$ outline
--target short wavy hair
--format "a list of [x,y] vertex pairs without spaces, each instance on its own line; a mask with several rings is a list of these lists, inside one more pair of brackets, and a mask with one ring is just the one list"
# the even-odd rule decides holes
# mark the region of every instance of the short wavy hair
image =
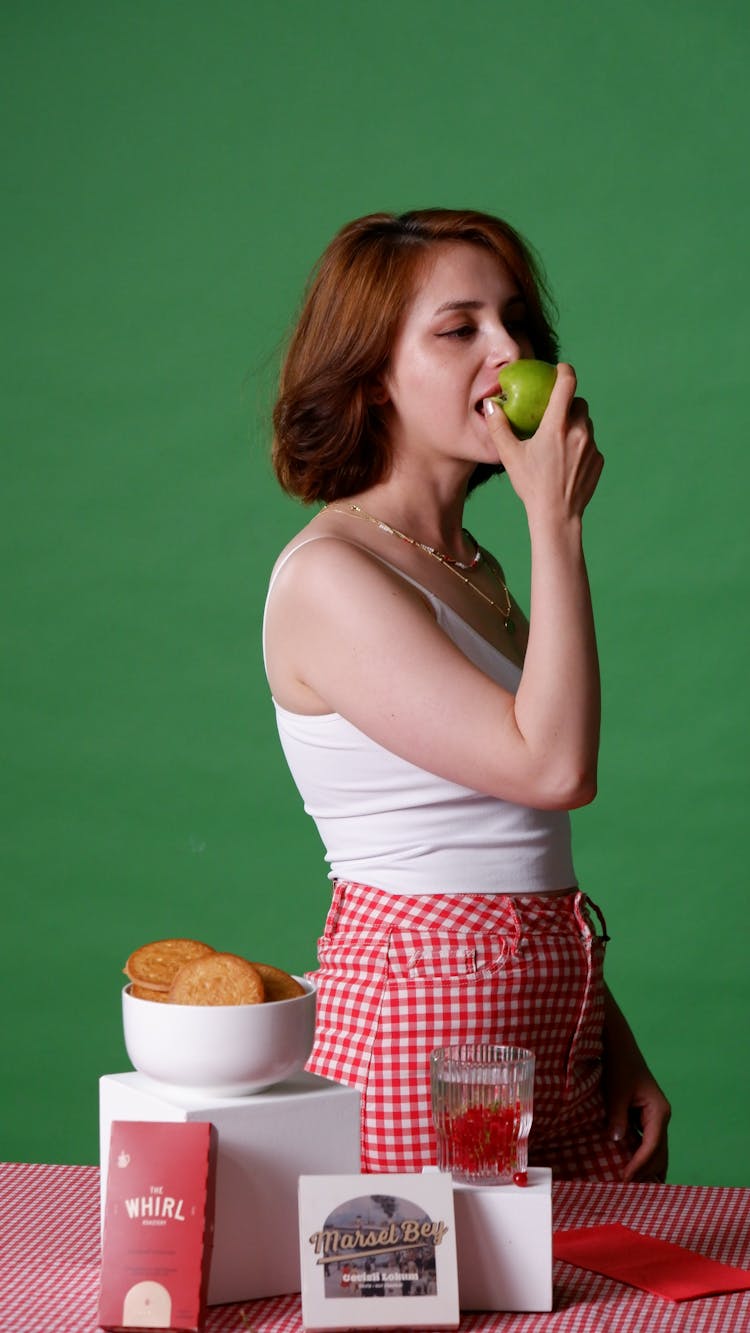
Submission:
[[[391,445],[383,406],[378,401],[377,387],[387,371],[392,351],[427,252],[439,242],[466,242],[483,246],[507,264],[526,301],[529,339],[537,357],[556,362],[559,344],[552,322],[553,305],[539,261],[529,244],[509,223],[487,214],[469,210],[425,209],[397,215],[378,212],[347,223],[332,240],[313,271],[281,371],[279,393],[273,412],[274,432],[272,462],[283,490],[307,503],[337,501],[386,479],[391,465]],[[469,490],[503,469],[500,465],[479,464],[471,477]]]

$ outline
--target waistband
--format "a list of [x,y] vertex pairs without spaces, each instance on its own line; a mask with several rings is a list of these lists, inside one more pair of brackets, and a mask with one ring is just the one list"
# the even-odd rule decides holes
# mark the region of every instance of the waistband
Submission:
[[336,880],[325,928],[325,938],[354,931],[360,939],[399,930],[447,931],[508,934],[515,937],[539,933],[548,934],[573,932],[609,941],[606,924],[601,908],[580,889],[574,889],[567,893],[550,895],[536,894],[500,895],[496,894],[420,895],[412,897],[390,894],[380,889],[350,881]]

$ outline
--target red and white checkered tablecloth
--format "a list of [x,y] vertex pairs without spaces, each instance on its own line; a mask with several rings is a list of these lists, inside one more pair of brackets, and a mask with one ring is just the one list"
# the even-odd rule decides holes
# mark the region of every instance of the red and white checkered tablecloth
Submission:
[[[97,1167],[2,1164],[0,1168],[0,1333],[95,1333],[99,1274],[99,1172]],[[708,1257],[743,1267],[750,1267],[750,1189],[689,1186],[620,1185],[561,1182],[553,1186],[554,1226],[561,1229],[618,1221],[649,1235],[683,1244]],[[555,1263],[555,1306],[551,1314],[465,1314],[460,1333],[676,1333],[750,1333],[750,1292],[673,1303],[564,1263]],[[302,1333],[299,1296],[293,1295],[210,1308],[205,1333]]]

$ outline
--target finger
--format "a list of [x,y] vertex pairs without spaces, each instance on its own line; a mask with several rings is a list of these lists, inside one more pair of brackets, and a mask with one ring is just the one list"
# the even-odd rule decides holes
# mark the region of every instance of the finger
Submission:
[[647,1150],[642,1143],[629,1161],[623,1173],[623,1183],[629,1183],[634,1180],[663,1180],[666,1176],[668,1164],[668,1155],[666,1143],[659,1143],[654,1151]]
[[594,446],[594,452],[592,461],[591,482],[594,489],[597,486],[601,477],[605,461],[603,455]]
[[620,1142],[626,1137],[628,1126],[627,1116],[618,1112],[614,1112],[610,1118],[607,1127],[607,1132],[611,1140],[615,1142]]
[[569,438],[578,445],[581,450],[587,452],[592,459],[602,459],[598,449],[593,422],[588,412],[588,406],[584,399],[574,398],[569,415],[568,426]]
[[556,378],[544,416],[554,424],[563,425],[568,418],[575,396],[577,381],[575,371],[570,364],[562,362],[556,366]]
[[629,1160],[623,1172],[623,1181],[627,1183],[634,1179],[643,1167],[645,1167],[652,1155],[652,1149],[646,1148],[643,1140]]
[[587,400],[579,396],[574,396],[571,402],[568,415],[571,422],[580,423],[585,424],[589,429],[593,431],[593,423],[590,416],[589,407]]
[[493,443],[498,453],[500,462],[505,465],[519,448],[519,442],[505,414],[496,402],[489,398],[483,401],[484,414]]
[[650,1115],[644,1110],[640,1115],[642,1136],[640,1144],[628,1163],[623,1176],[624,1181],[632,1180],[648,1166],[648,1175],[666,1171],[667,1155],[667,1118],[661,1115]]
[[610,1104],[607,1131],[611,1139],[617,1142],[625,1138],[629,1125],[629,1099],[624,1096],[612,1096]]

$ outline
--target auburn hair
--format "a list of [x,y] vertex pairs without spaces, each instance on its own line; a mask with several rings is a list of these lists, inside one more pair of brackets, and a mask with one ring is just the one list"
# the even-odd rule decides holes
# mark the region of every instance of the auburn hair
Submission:
[[[378,399],[378,390],[427,253],[438,242],[466,242],[483,246],[507,264],[526,300],[528,333],[536,357],[556,362],[559,344],[551,320],[552,303],[539,262],[527,241],[504,220],[472,210],[426,209],[399,214],[375,213],[350,222],[334,237],[313,271],[281,371],[279,393],[273,412],[274,434],[272,456],[275,473],[284,490],[307,503],[340,499],[372,486],[389,475],[391,452],[385,409]],[[503,468],[480,463],[471,477],[469,490]]]

